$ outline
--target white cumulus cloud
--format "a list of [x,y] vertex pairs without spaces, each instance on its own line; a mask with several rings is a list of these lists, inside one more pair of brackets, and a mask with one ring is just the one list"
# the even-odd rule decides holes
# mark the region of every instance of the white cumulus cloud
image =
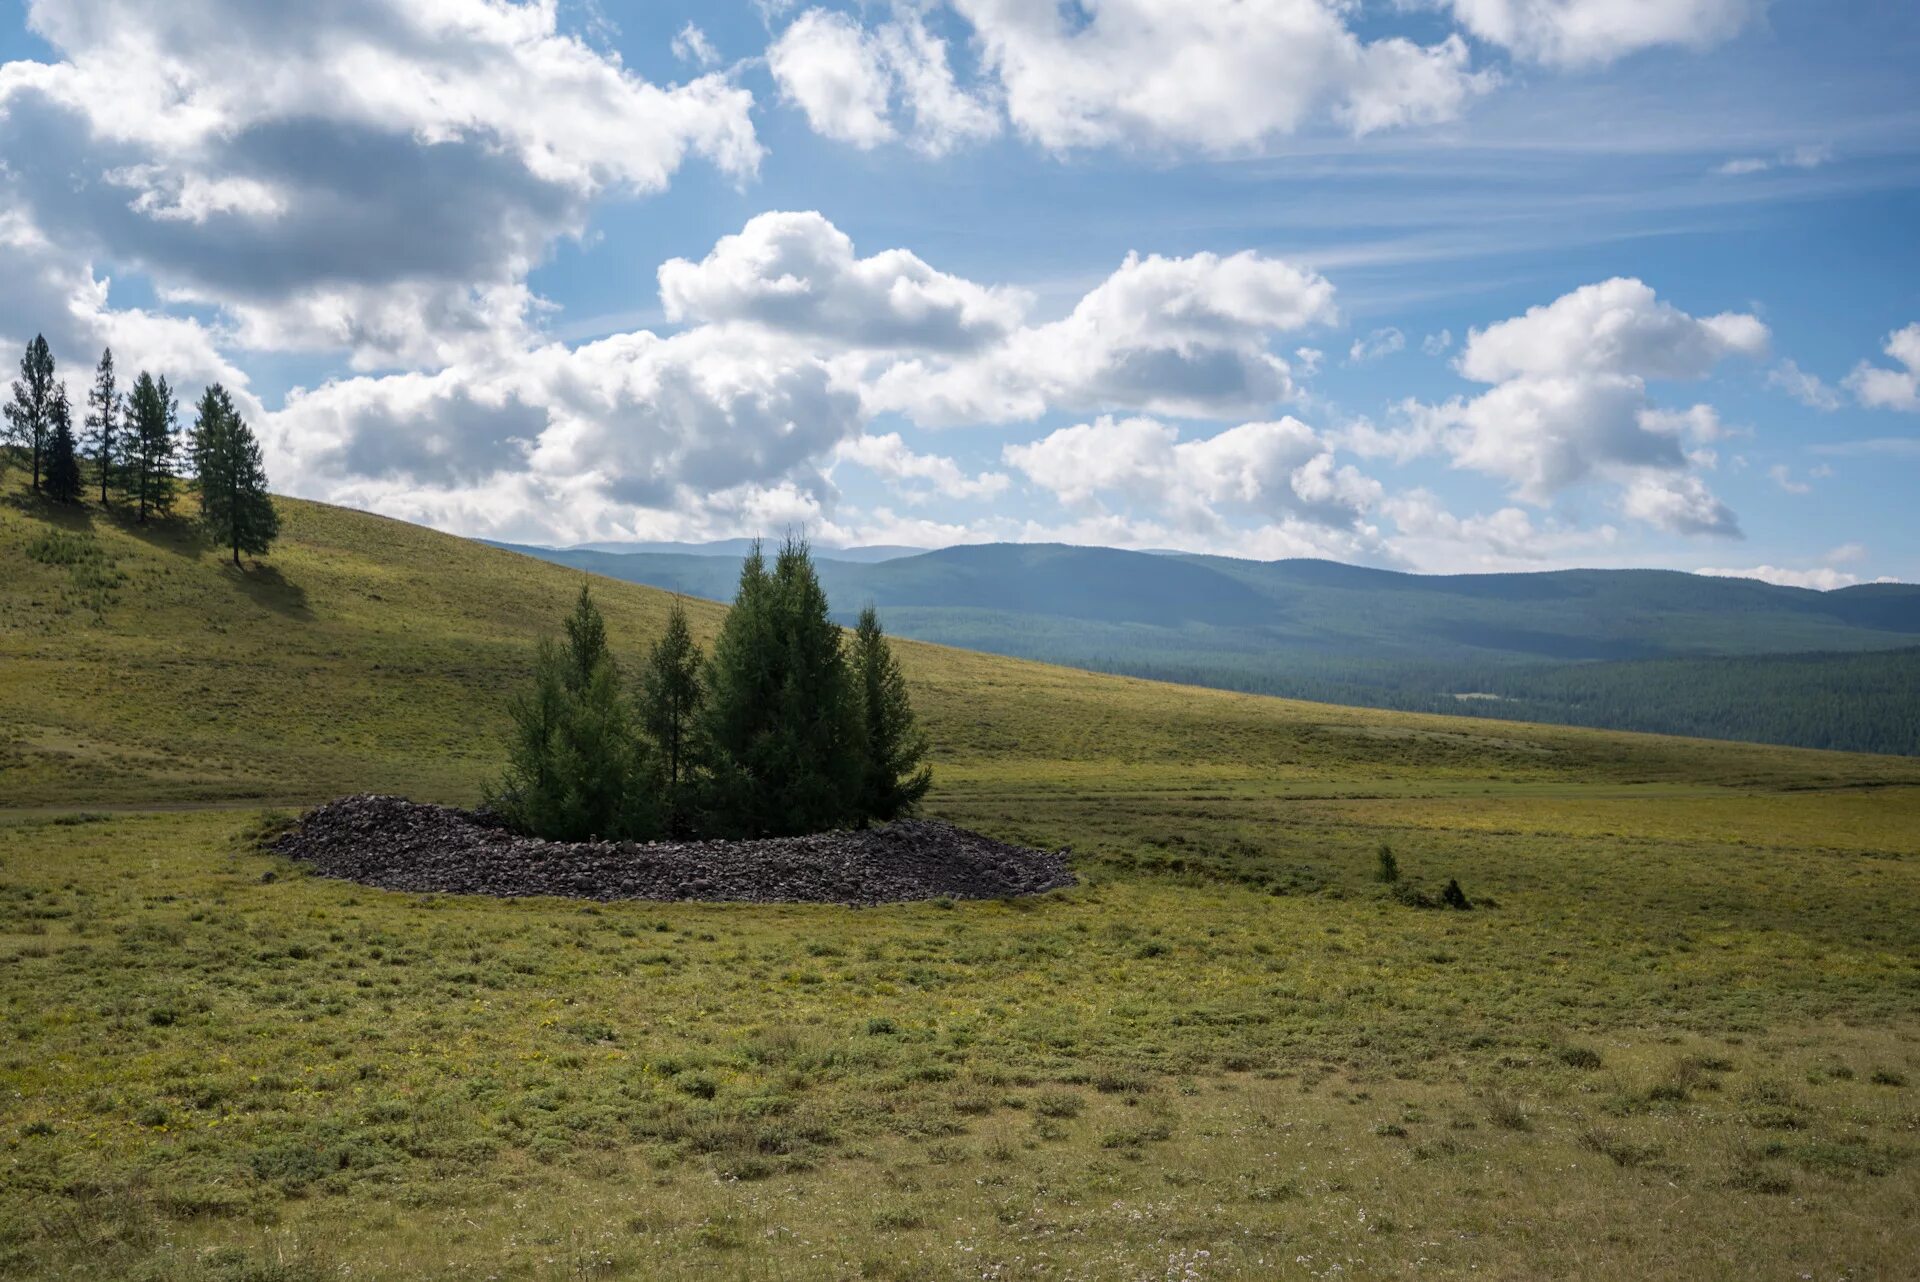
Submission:
[[1150,418],[1101,419],[1057,430],[1029,444],[1005,447],[1006,463],[1072,506],[1106,501],[1151,510],[1155,516],[1191,530],[1221,531],[1234,513],[1249,514],[1268,522],[1290,520],[1347,530],[1360,528],[1367,510],[1381,498],[1380,485],[1351,467],[1338,465],[1328,444],[1307,425],[1294,418],[1241,424],[1210,436],[1183,440],[1177,428]]
[[1365,41],[1347,25],[1351,6],[1340,0],[1113,0],[1070,4],[1055,0],[952,0],[952,9],[969,27],[980,62],[979,88],[958,86],[942,41],[931,35],[916,8],[898,3],[891,19],[870,31],[844,13],[810,8],[784,29],[769,49],[769,62],[786,98],[800,107],[817,132],[866,148],[904,133],[896,118],[903,111],[913,116],[912,136],[932,151],[997,133],[1004,115],[1022,136],[1053,151],[1118,145],[1222,153],[1246,152],[1320,122],[1357,134],[1451,120],[1496,82],[1491,73],[1473,71],[1467,44],[1456,34],[1426,45],[1396,36]]
[[[750,118],[751,94],[719,75],[672,87],[654,85],[560,28],[555,6],[472,0],[356,0],[335,4],[264,6],[240,0],[173,0],[160,6],[125,0],[35,0],[27,19],[58,57],[0,65],[0,206],[47,234],[72,273],[106,262],[147,278],[163,302],[211,305],[247,347],[347,349],[364,365],[446,363],[495,344],[503,331],[519,346],[537,306],[525,278],[557,238],[583,232],[590,203],[605,192],[657,193],[692,155],[744,179],[762,156]],[[13,312],[13,265],[0,263],[0,325],[31,324]]]
[[1847,378],[1845,384],[1862,406],[1907,411],[1920,411],[1920,323],[1913,323],[1889,335],[1883,347],[1884,354],[1896,361],[1901,368],[1889,368],[1862,361]]
[[863,347],[965,351],[1005,338],[1019,326],[1031,301],[1022,291],[982,286],[935,269],[906,249],[890,249],[866,258],[857,257],[851,239],[818,212],[769,212],[753,217],[740,232],[723,237],[700,263],[674,258],[659,268],[660,296],[669,320],[748,321],[781,330]]
[[1580,288],[1546,305],[1469,334],[1456,366],[1464,376],[1493,386],[1480,395],[1433,406],[1410,402],[1402,406],[1403,427],[1386,432],[1363,423],[1347,430],[1354,449],[1404,457],[1434,449],[1446,452],[1456,464],[1505,479],[1521,500],[1541,506],[1569,488],[1597,480],[1618,485],[1623,514],[1674,533],[1738,535],[1738,519],[1689,468],[1712,463],[1711,452],[1686,450],[1728,435],[1711,405],[1677,411],[1656,407],[1649,398],[1649,381],[1702,379],[1729,355],[1764,355],[1769,337],[1766,327],[1752,315],[1727,313],[1697,319],[1659,299],[1642,281],[1619,278]]
[[1763,9],[1765,0],[1449,0],[1457,19],[1479,38],[1506,47],[1519,57],[1559,66],[1588,66],[1605,64],[1632,53],[1661,45],[1705,49],[1733,37]]
[[918,148],[939,155],[961,144],[991,137],[1001,129],[1000,113],[984,96],[961,90],[954,77],[944,41],[930,33],[919,13],[902,8],[893,19],[870,31],[845,13],[816,8],[800,14],[775,40],[767,52],[769,68],[785,99],[799,107],[816,133],[862,148],[872,148],[902,136],[894,118],[903,112],[912,119],[905,131]]
[[1204,253],[1182,258],[1131,255],[1062,320],[1021,328],[979,355],[952,361],[910,360],[894,365],[874,380],[868,394],[872,410],[902,412],[927,425],[1029,420],[1053,410],[1132,411],[1201,417],[1254,413],[1294,395],[1290,366],[1269,347],[1278,335],[1338,320],[1333,287],[1325,278],[1287,262],[1248,251],[1226,256]]

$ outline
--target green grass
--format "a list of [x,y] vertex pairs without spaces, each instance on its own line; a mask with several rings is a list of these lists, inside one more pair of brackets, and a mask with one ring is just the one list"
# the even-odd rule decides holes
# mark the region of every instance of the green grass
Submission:
[[[467,801],[496,764],[502,697],[579,582],[572,572],[366,515],[289,501],[272,567],[237,575],[179,525],[143,534],[98,511],[50,516],[14,492],[0,517],[0,1159],[0,1275],[172,1279],[467,1278],[1056,1278],[1909,1276],[1920,1247],[1920,762],[1333,708],[1151,684],[909,644],[901,651],[937,746],[933,813],[1011,839],[1073,847],[1083,886],[1034,901],[853,909],[474,900],[389,893],[317,878],[257,849],[262,813],[364,788]],[[1404,882],[1431,895],[1453,876],[1483,907],[1467,913],[1406,907],[1372,877],[1382,840],[1397,852]],[[595,588],[630,654],[665,615],[658,593],[612,582]],[[73,566],[121,575],[99,609]],[[55,534],[72,555],[33,556]]]

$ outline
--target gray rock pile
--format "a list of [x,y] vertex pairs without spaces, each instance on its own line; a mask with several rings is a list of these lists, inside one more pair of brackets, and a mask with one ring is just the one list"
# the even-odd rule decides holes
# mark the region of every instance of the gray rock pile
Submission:
[[519,836],[474,813],[387,796],[357,795],[316,807],[272,845],[276,851],[309,864],[317,873],[383,888],[416,892],[618,899],[836,903],[865,905],[939,898],[976,899],[1033,895],[1074,884],[1065,851],[1047,852],[1010,845],[938,821],[904,820],[870,830],[739,841],[563,843]]

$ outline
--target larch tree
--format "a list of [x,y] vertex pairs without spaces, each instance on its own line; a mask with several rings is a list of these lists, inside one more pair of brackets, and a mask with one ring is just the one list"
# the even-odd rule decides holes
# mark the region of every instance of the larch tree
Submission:
[[12,398],[4,408],[8,442],[28,453],[31,459],[33,491],[40,491],[47,438],[50,430],[55,390],[55,360],[43,335],[37,335],[27,345],[20,363],[20,377],[12,383]]
[[102,353],[88,397],[87,433],[84,444],[96,470],[102,507],[108,506],[110,487],[120,487],[127,445],[121,431],[124,406],[118,388],[112,351],[108,347]]
[[638,742],[632,730],[632,711],[622,690],[619,672],[607,647],[604,620],[584,585],[566,625],[565,645],[544,639],[538,648],[532,686],[512,699],[506,776],[488,792],[487,802],[516,829],[553,840],[617,839],[652,836],[658,825],[655,797],[643,785]]
[[925,762],[929,744],[911,708],[904,675],[883,631],[874,606],[868,605],[860,615],[853,645],[852,665],[865,723],[865,757],[859,809],[862,820],[889,820],[914,812],[931,785],[931,769]]
[[126,420],[125,477],[138,503],[138,522],[145,524],[150,512],[164,515],[170,511],[174,500],[177,465],[177,403],[165,378],[155,379],[149,372],[141,371],[128,398]]
[[687,836],[693,824],[695,780],[702,761],[699,739],[699,721],[704,695],[702,650],[693,639],[682,603],[676,598],[670,610],[665,630],[651,648],[641,676],[640,723],[649,742],[666,831],[672,836]]
[[789,538],[770,572],[758,547],[747,558],[736,597],[708,665],[708,695],[701,725],[711,754],[708,810],[715,823],[737,836],[769,836],[821,831],[855,819],[863,766],[862,723],[840,630],[829,617],[827,600],[804,542]]
[[64,384],[56,384],[50,406],[46,439],[45,491],[49,498],[61,503],[76,503],[80,501],[84,485],[68,397]]
[[255,556],[266,554],[279,530],[278,516],[272,502],[258,442],[233,405],[227,391],[217,382],[206,389],[197,407],[197,420],[192,439],[192,458],[197,476],[203,522],[215,538],[231,549],[233,564],[240,567],[242,551]]

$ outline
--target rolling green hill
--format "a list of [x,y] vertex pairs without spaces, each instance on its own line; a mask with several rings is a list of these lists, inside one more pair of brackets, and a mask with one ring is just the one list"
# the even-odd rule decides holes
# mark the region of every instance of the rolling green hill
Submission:
[[[364,1278],[903,1279],[1346,1275],[1649,1277],[1899,1276],[1920,1252],[1920,1149],[1912,1125],[1920,1063],[1920,761],[1320,705],[1151,682],[914,643],[899,648],[935,748],[931,813],[1011,840],[1072,848],[1081,887],[1032,901],[880,907],[501,901],[385,892],[317,878],[257,847],[281,807],[364,789],[467,802],[498,764],[503,701],[581,583],[579,572],[363,513],[282,500],[285,536],[264,563],[236,572],[180,522],[145,531],[97,508],[55,512],[22,496],[15,477],[0,494],[0,1136],[0,1275],[233,1282]],[[664,593],[595,579],[618,652],[633,657],[665,615]],[[1479,906],[1464,914],[1413,906],[1452,877]],[[1395,850],[1409,895],[1373,879],[1381,843]],[[696,630],[711,636],[719,607],[694,606]]]
[[[1644,570],[1421,576],[1308,560],[1261,562],[1049,545],[963,546],[871,565],[822,560],[822,578],[839,614],[848,619],[870,600],[901,636],[1080,667],[1251,692],[1405,710],[1484,715],[1864,751],[1914,753],[1920,744],[1920,585],[1874,584],[1822,593],[1743,580]],[[521,548],[541,558],[710,600],[729,597],[736,567],[724,556]]]

